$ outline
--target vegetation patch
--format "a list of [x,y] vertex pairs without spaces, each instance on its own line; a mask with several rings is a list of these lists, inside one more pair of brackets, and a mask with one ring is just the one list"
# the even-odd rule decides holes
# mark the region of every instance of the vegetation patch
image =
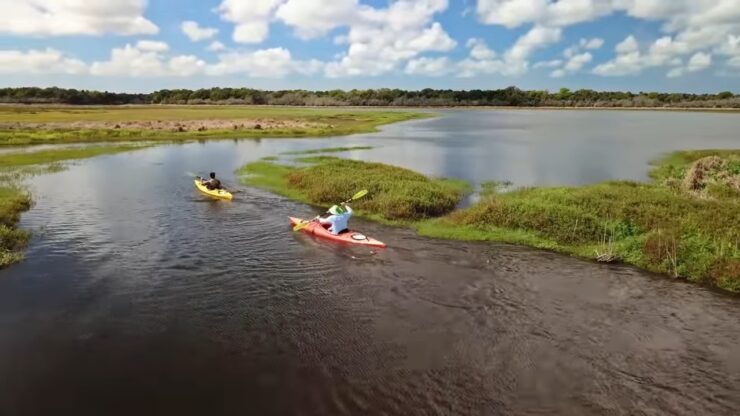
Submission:
[[0,165],[3,170],[13,169],[24,166],[35,165],[55,165],[61,161],[77,159],[84,159],[106,154],[111,154],[129,151],[143,148],[142,144],[119,144],[121,145],[99,146],[70,147],[46,150],[22,152],[0,153]]
[[740,201],[734,187],[740,177],[735,167],[740,151],[703,151],[699,152],[677,152],[657,162],[652,175],[656,180],[652,183],[613,181],[578,187],[536,188],[520,189],[509,192],[487,192],[478,204],[452,213],[441,220],[423,226],[419,230],[422,235],[450,238],[502,241],[529,245],[604,261],[620,260],[649,270],[708,284],[732,291],[740,291]]
[[664,274],[740,293],[740,197],[734,192],[713,192],[708,196],[681,185],[700,167],[711,173],[702,177],[705,188],[731,189],[740,174],[735,164],[740,151],[703,151],[699,152],[679,152],[668,156],[655,164],[652,183],[613,181],[577,187],[534,188],[512,189],[507,182],[490,182],[482,185],[480,202],[464,209],[453,210],[469,187],[458,181],[432,180],[412,171],[387,165],[339,159],[328,156],[315,156],[296,159],[311,165],[307,167],[291,167],[262,161],[251,164],[242,169],[247,184],[259,186],[296,200],[324,206],[338,202],[360,189],[367,188],[371,192],[368,199],[357,204],[365,216],[382,221],[414,227],[420,235],[446,239],[507,242],[541,248],[606,262],[619,261]]
[[201,139],[332,136],[376,131],[378,126],[408,120],[431,117],[426,113],[385,110],[378,111],[337,109],[287,108],[240,106],[138,106],[116,107],[84,107],[0,106],[0,145],[21,145],[145,140],[178,141]]
[[16,226],[20,217],[20,213],[30,208],[31,200],[29,195],[18,187],[10,186],[0,186],[0,268],[3,268],[22,259],[23,255],[22,253],[28,242],[30,236],[27,231],[17,229]]
[[245,184],[264,188],[296,200],[316,205],[326,206],[339,203],[363,188],[370,191],[367,197],[353,203],[359,214],[372,217],[386,222],[409,222],[439,216],[451,212],[469,190],[469,186],[465,182],[443,179],[431,179],[409,170],[379,163],[371,163],[348,160],[325,156],[300,159],[305,163],[311,163],[305,167],[286,166],[266,161],[259,161],[247,165],[239,171]]
[[352,151],[363,150],[369,150],[375,148],[372,146],[352,146],[348,147],[337,147],[329,148],[313,149],[298,151],[291,151],[280,153],[286,155],[297,155],[316,154],[335,153],[339,153]]

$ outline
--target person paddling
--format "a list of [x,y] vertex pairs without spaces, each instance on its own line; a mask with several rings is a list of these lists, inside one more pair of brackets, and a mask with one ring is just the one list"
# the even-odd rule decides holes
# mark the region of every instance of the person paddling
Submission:
[[348,231],[348,222],[354,212],[348,204],[344,202],[340,205],[342,206],[334,205],[323,215],[316,218],[323,227],[328,227],[328,231],[334,235],[338,235],[343,232]]
[[210,178],[209,180],[205,180],[204,178],[200,178],[202,183],[207,189],[212,190],[223,189],[222,185],[220,180],[216,178],[216,176],[215,172],[212,172],[209,174]]

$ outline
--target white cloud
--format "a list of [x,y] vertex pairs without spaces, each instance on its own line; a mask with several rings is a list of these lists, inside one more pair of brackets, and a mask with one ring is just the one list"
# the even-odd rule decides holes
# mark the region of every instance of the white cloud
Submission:
[[404,61],[412,59],[424,52],[445,52],[454,48],[457,44],[444,30],[439,22],[433,22],[434,15],[447,9],[447,0],[400,0],[390,4],[389,8],[377,9],[365,6],[360,7],[358,14],[358,21],[350,23],[348,35],[338,40],[349,43],[348,49],[336,61],[328,63],[326,67],[326,75],[330,77],[369,75],[378,75],[395,70]]
[[533,22],[542,19],[548,4],[548,0],[478,0],[477,7],[477,13],[482,22],[490,24],[498,24],[510,28],[516,27],[528,22]]
[[571,58],[583,50],[593,50],[601,48],[604,42],[603,39],[597,38],[589,39],[581,38],[579,42],[575,44],[564,50],[563,56],[567,58]]
[[49,48],[44,50],[31,50],[27,51],[9,50],[0,50],[0,73],[28,73],[35,74],[50,73],[73,74],[83,74],[87,72],[87,68],[82,61],[64,56],[62,52]]
[[669,78],[674,78],[682,76],[684,73],[684,68],[682,67],[677,67],[672,69],[665,75]]
[[[663,22],[661,29],[665,34],[641,51],[637,39],[632,35],[621,43],[614,58],[597,66],[596,73],[603,75],[623,75],[640,73],[643,69],[673,65],[676,61],[701,51],[720,47],[727,39],[740,33],[740,0],[477,0],[477,13],[480,21],[490,24],[496,24],[511,28],[533,23],[533,27],[562,28],[575,24],[590,21],[615,13],[623,13],[638,19]],[[566,50],[566,57],[576,56],[579,51],[601,48],[603,39],[582,40],[575,48]],[[739,55],[727,53],[729,65]],[[674,77],[679,71],[671,71]]]
[[601,0],[478,0],[477,11],[479,19],[485,23],[502,25],[509,28],[517,27],[527,23],[532,23],[552,27],[562,27],[593,20],[597,18],[611,13],[613,9],[610,1]]
[[207,63],[192,55],[171,57],[169,60],[162,54],[170,48],[164,42],[140,41],[134,46],[128,44],[121,48],[113,48],[109,61],[97,61],[92,63],[89,68],[90,74],[98,76],[143,77],[179,76],[187,77],[203,71]]
[[0,33],[25,36],[91,35],[100,35],[108,33],[124,35],[149,34],[158,34],[158,27],[143,16],[147,0],[107,0],[103,1],[75,0],[0,0]]
[[414,75],[437,76],[442,76],[451,72],[453,66],[448,57],[431,58],[424,57],[412,60],[408,62],[405,71],[406,74]]
[[218,10],[223,19],[235,23],[233,39],[241,43],[260,43],[268,38],[271,22],[278,21],[293,29],[297,36],[304,39],[311,39],[325,35],[337,28],[347,29],[346,33],[334,38],[335,43],[348,46],[346,50],[333,60],[325,65],[326,75],[330,77],[377,75],[398,69],[404,62],[416,58],[423,52],[445,52],[455,47],[456,43],[432,17],[448,8],[448,0],[394,0],[384,8],[361,4],[359,0],[253,0],[248,2],[241,0],[223,0]]
[[212,28],[200,27],[198,23],[194,21],[184,21],[181,25],[181,30],[191,41],[196,42],[213,38],[218,32],[218,29]]
[[167,66],[171,74],[184,77],[192,76],[203,72],[206,66],[205,62],[194,56],[190,55],[180,55],[182,56],[177,56],[170,59]]
[[563,60],[559,59],[555,59],[555,60],[546,61],[542,61],[535,63],[533,67],[536,69],[539,68],[553,68],[561,66],[563,64]]
[[585,65],[592,61],[593,57],[590,53],[587,52],[579,54],[570,57],[570,59],[565,63],[563,67],[552,72],[551,72],[550,76],[556,78],[562,77],[566,75],[575,73],[581,70],[583,67]]
[[474,59],[482,60],[495,58],[496,56],[495,52],[490,49],[485,42],[481,39],[475,38],[471,38],[466,42],[466,47],[470,49],[470,56]]
[[293,27],[299,37],[306,39],[316,38],[339,26],[344,25],[357,20],[360,7],[357,0],[333,0],[329,3],[325,0],[289,0],[277,9],[276,17],[289,26]]
[[712,59],[711,55],[707,53],[699,52],[691,57],[688,63],[687,67],[687,71],[692,72],[697,72],[706,69],[711,65]]
[[224,44],[218,41],[213,41],[206,49],[209,51],[215,51],[213,52],[222,51],[226,49],[226,48]]
[[285,1],[283,0],[223,0],[217,10],[223,19],[236,24],[232,37],[234,41],[240,43],[260,43],[266,39],[269,33],[269,23],[277,7]]
[[540,26],[534,26],[531,30],[517,40],[513,46],[505,53],[507,61],[516,62],[525,62],[534,51],[545,47],[550,44],[560,41],[562,33],[562,30],[558,28],[552,28]]
[[220,55],[218,63],[206,67],[206,74],[215,76],[241,74],[251,77],[262,78],[281,78],[293,73],[308,75],[321,71],[323,65],[318,61],[309,61],[305,62],[293,60],[289,50],[282,48],[261,49],[253,52],[233,52]]
[[156,41],[142,40],[136,43],[136,49],[143,51],[152,52],[165,52],[169,50],[169,46],[164,42]]
[[603,46],[604,42],[604,40],[600,38],[597,38],[587,39],[584,38],[580,40],[579,44],[582,48],[590,50],[594,50],[599,49]]
[[639,46],[636,39],[633,35],[630,35],[626,38],[615,47],[615,51],[620,54],[628,54],[639,50]]

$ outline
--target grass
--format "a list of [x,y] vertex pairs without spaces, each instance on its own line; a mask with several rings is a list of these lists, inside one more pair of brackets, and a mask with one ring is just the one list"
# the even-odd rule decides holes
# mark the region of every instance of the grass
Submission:
[[528,245],[589,258],[610,261],[618,260],[649,270],[715,286],[733,292],[740,292],[740,199],[726,183],[714,183],[723,192],[701,193],[676,185],[676,181],[683,180],[707,158],[716,157],[724,160],[727,171],[723,178],[740,178],[733,161],[740,157],[740,151],[694,151],[674,153],[657,162],[651,176],[656,179],[651,183],[613,181],[578,187],[530,188],[501,193],[490,192],[477,204],[420,227],[420,234],[433,237],[499,241]]
[[16,226],[20,217],[20,213],[30,208],[31,200],[29,194],[14,186],[0,186],[0,268],[5,267],[22,259],[23,255],[22,253],[31,235],[26,231],[17,229]]
[[24,176],[58,171],[64,168],[63,162],[68,160],[89,158],[101,155],[128,151],[145,147],[140,144],[118,144],[120,145],[65,148],[28,152],[0,153],[0,269],[23,259],[23,251],[29,241],[30,235],[29,231],[17,229],[21,213],[29,209],[31,205],[31,195],[18,184]]
[[304,158],[300,160],[311,165],[304,167],[287,166],[263,160],[246,165],[238,173],[242,175],[242,182],[249,185],[257,186],[296,200],[315,205],[328,206],[344,200],[362,189],[369,189],[369,195],[353,204],[358,214],[387,222],[401,222],[414,221],[439,216],[452,211],[469,189],[465,182],[442,179],[431,179],[409,170],[383,164],[362,162],[323,156],[321,157]]
[[[613,181],[577,187],[532,188],[510,189],[510,183],[491,182],[482,185],[480,202],[465,209],[455,210],[458,200],[471,189],[462,182],[427,178],[415,172],[387,165],[346,160],[327,156],[304,157],[296,160],[311,164],[306,167],[291,167],[265,161],[256,162],[242,168],[245,183],[264,188],[298,201],[325,206],[342,200],[359,189],[368,188],[371,193],[368,199],[357,204],[364,216],[387,223],[414,227],[420,235],[437,238],[478,241],[495,241],[525,245],[601,261],[619,261],[664,274],[714,286],[732,292],[740,291],[740,195],[727,190],[734,182],[728,179],[740,178],[740,169],[732,161],[740,159],[740,151],[677,152],[655,163],[652,183]],[[688,175],[709,157],[717,156],[724,161],[715,176],[726,181],[713,183],[726,191],[706,195],[674,186],[676,180]]]
[[[378,126],[408,120],[430,117],[428,113],[382,110],[290,108],[236,106],[153,106],[84,107],[0,106],[0,125],[7,125],[0,129],[0,145],[24,145],[35,144],[146,140],[159,140],[170,141],[202,139],[281,137],[333,136],[376,131]],[[186,121],[191,120],[271,120],[309,123],[306,127],[294,126],[258,129],[254,128],[241,128],[175,131],[140,128],[85,128],[83,123],[117,123],[121,122]],[[69,123],[69,127],[38,128],[38,123]]]
[[54,165],[58,162],[70,160],[84,159],[106,154],[118,153],[138,149],[145,147],[140,144],[117,144],[119,145],[97,146],[90,146],[69,148],[65,148],[27,152],[0,153],[0,169],[4,170],[17,168],[22,166],[37,165]]
[[336,147],[330,148],[312,149],[300,151],[291,151],[280,153],[283,155],[301,155],[314,154],[337,153],[346,152],[360,150],[369,150],[375,148],[372,146],[352,146],[348,147]]

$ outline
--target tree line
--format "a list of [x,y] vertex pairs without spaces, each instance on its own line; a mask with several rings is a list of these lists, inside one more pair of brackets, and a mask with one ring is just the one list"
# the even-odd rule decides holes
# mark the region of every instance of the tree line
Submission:
[[728,91],[715,94],[603,91],[584,89],[573,91],[562,87],[557,93],[544,90],[522,90],[515,87],[493,90],[453,90],[427,89],[412,91],[398,89],[336,90],[321,91],[293,90],[270,91],[245,88],[214,88],[193,90],[185,89],[166,89],[144,94],[117,93],[74,89],[24,87],[24,88],[0,88],[0,103],[13,104],[119,105],[130,104],[238,104],[261,105],[322,106],[518,106],[545,107],[613,107],[740,108],[740,96]]

